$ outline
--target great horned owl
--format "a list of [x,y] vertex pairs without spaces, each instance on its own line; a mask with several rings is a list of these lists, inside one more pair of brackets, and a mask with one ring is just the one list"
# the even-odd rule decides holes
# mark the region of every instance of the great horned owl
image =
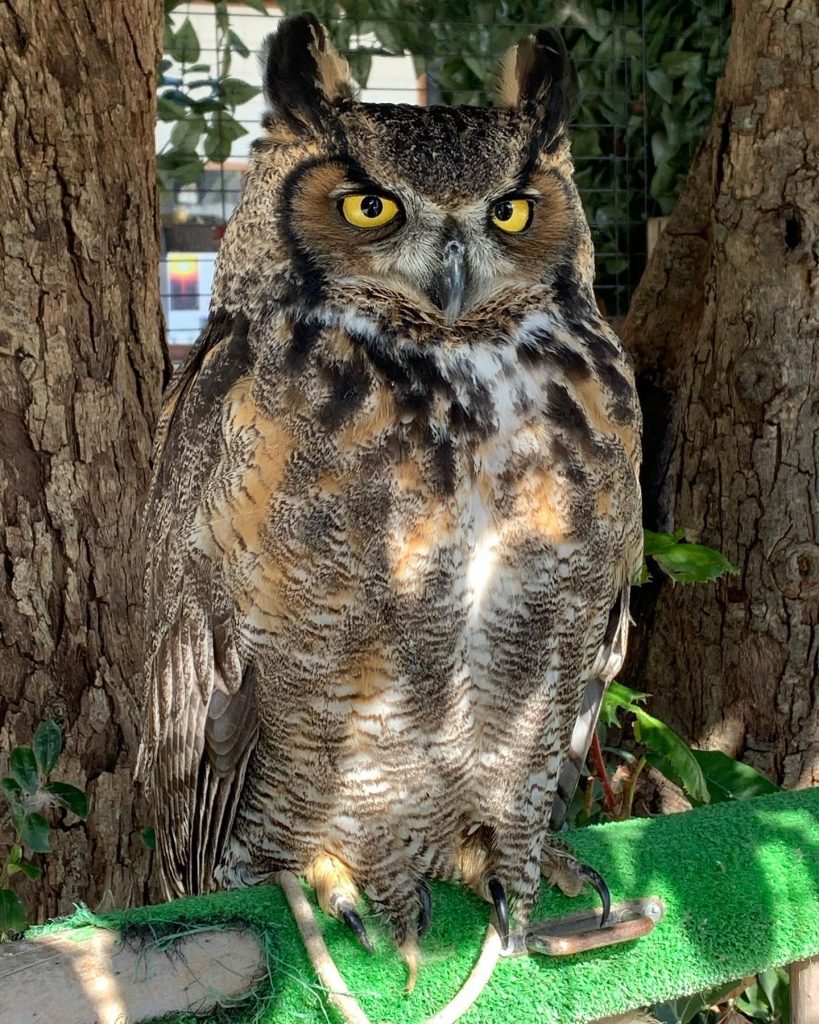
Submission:
[[499,930],[521,936],[544,870],[570,888],[573,865],[548,838],[562,767],[585,754],[596,705],[583,694],[620,668],[627,626],[629,582],[641,561],[639,462],[640,420],[631,367],[617,338],[598,313],[592,291],[593,249],[572,173],[566,130],[574,74],[561,38],[548,29],[524,39],[505,56],[494,109],[359,103],[347,67],[312,14],[285,19],[267,46],[263,77],[269,106],[242,198],[222,241],[209,321],[165,397],[147,513],[147,693],[139,773],[152,792],[160,866],[169,895],[258,882],[283,869],[307,877],[324,909],[345,919],[369,943],[356,907],[363,896],[386,915],[409,962],[429,916],[428,878],[459,879],[495,905]]

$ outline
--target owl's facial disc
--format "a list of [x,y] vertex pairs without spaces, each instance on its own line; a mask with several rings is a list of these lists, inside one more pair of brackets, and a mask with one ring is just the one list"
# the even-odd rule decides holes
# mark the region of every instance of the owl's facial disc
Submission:
[[[472,317],[484,306],[521,298],[542,281],[545,269],[556,264],[573,242],[576,222],[565,177],[554,167],[535,167],[522,173],[517,160],[510,166],[501,165],[479,177],[475,161],[475,184],[466,175],[444,190],[432,176],[414,178],[393,158],[390,163],[385,145],[370,155],[368,172],[359,153],[349,159],[337,153],[309,160],[293,171],[284,190],[288,209],[283,218],[291,227],[293,242],[338,295],[361,294],[370,307],[396,308],[396,303],[408,317],[415,309],[423,322],[451,326],[466,314]],[[476,143],[475,152],[464,153],[477,159],[484,155]]]

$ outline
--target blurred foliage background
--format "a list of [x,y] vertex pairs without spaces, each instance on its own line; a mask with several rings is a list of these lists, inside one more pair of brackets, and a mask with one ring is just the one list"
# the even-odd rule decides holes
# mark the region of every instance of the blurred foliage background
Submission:
[[725,63],[730,15],[729,0],[571,0],[510,0],[498,3],[469,0],[349,0],[343,5],[325,0],[282,0],[277,8],[260,0],[243,0],[243,4],[217,0],[212,4],[218,42],[208,61],[202,56],[192,20],[181,16],[185,0],[166,0],[165,60],[161,66],[160,119],[175,122],[170,143],[160,155],[160,176],[168,190],[199,180],[206,163],[226,160],[233,142],[248,131],[235,116],[236,107],[258,93],[258,81],[245,82],[231,74],[234,55],[247,56],[248,49],[231,18],[241,6],[269,15],[312,9],[328,28],[336,46],[347,56],[359,85],[367,86],[374,56],[410,54],[428,103],[486,104],[491,102],[491,83],[500,55],[521,36],[547,23],[560,26],[578,69],[582,91],[572,133],[578,183],[596,240],[598,296],[609,315],[623,314],[646,261],[646,219],[671,213],[696,148],[708,128],[716,81]]

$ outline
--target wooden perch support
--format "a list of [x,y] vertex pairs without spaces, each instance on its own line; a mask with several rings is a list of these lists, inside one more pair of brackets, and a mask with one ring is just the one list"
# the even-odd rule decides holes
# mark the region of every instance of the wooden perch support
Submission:
[[819,1024],[819,956],[791,964],[789,969],[791,984],[791,1018],[792,1024]]
[[156,1018],[185,1011],[202,1012],[246,994],[266,973],[262,952],[253,932],[237,930],[207,931],[184,935],[171,944],[124,943],[117,932],[90,927],[41,936],[33,940],[0,945],[0,1024],[122,1024]]

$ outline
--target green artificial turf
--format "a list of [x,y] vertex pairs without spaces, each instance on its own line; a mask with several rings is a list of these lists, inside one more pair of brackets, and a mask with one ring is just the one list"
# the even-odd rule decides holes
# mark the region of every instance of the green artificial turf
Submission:
[[[819,789],[718,804],[686,813],[580,829],[569,835],[576,854],[606,876],[614,901],[653,895],[665,900],[667,914],[651,935],[634,943],[560,959],[533,955],[500,961],[490,986],[463,1019],[466,1024],[576,1024],[684,995],[819,953]],[[488,907],[469,893],[450,885],[434,884],[432,925],[422,944],[422,963],[417,987],[411,997],[404,996],[405,967],[392,948],[387,931],[376,918],[367,922],[376,943],[376,956],[368,957],[342,925],[318,913],[326,940],[345,979],[372,1022],[415,1024],[442,1007],[466,978],[478,954],[488,919]],[[308,1024],[338,1021],[322,996],[283,897],[278,888],[264,887],[191,899],[120,913],[93,916],[85,912],[45,927],[51,931],[95,923],[161,934],[169,928],[241,921],[261,934],[269,959],[271,985],[263,985],[247,1009],[231,1012],[230,1019],[245,1024]],[[563,914],[597,904],[591,891],[572,900],[544,887],[534,918]]]

